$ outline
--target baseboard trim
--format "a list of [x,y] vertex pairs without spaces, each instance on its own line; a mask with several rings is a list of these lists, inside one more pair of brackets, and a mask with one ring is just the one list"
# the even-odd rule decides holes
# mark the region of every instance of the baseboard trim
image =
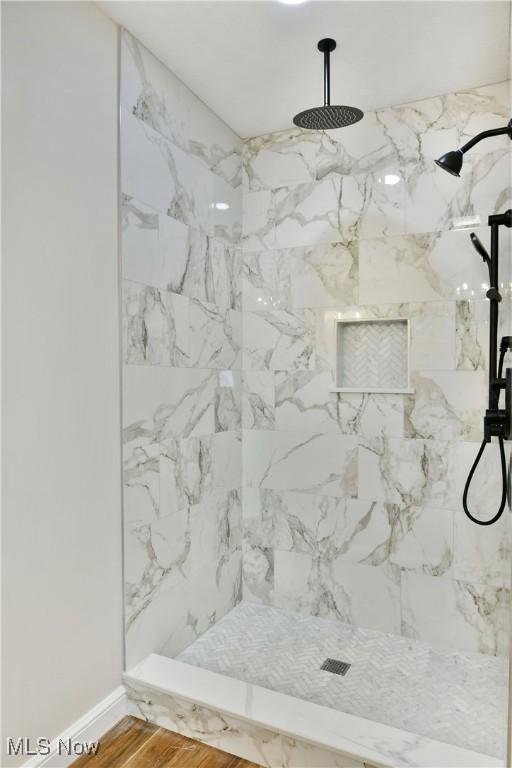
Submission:
[[90,742],[98,739],[126,715],[132,713],[132,707],[128,699],[124,685],[120,686],[112,692],[51,742],[49,754],[42,756],[33,756],[22,768],[66,768],[80,755],[69,755],[65,752],[59,755],[59,744],[66,743],[69,739],[73,742]]

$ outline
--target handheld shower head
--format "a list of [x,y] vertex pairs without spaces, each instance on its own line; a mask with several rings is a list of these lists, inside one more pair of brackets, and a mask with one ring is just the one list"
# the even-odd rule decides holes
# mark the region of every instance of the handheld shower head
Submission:
[[478,237],[474,232],[470,232],[470,238],[473,245],[478,254],[479,254],[485,263],[490,264],[490,256]]

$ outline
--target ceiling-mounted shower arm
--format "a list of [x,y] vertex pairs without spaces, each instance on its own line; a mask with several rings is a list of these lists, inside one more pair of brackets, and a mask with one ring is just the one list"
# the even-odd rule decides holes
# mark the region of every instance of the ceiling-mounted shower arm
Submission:
[[444,170],[455,176],[459,177],[463,162],[463,158],[464,154],[482,140],[488,138],[503,135],[508,135],[512,140],[512,118],[507,125],[501,128],[485,130],[471,139],[461,147],[453,151],[447,153],[435,160],[435,163]]
[[322,38],[317,45],[317,49],[323,54],[324,62],[324,106],[310,108],[296,114],[293,119],[294,124],[302,129],[311,130],[325,130],[341,128],[352,125],[362,119],[363,113],[360,109],[344,105],[331,105],[330,92],[330,55],[336,48],[336,41],[330,38]]
[[319,51],[323,52],[324,58],[324,106],[330,106],[330,53],[336,49],[336,41],[330,38],[326,38],[319,41],[317,46]]

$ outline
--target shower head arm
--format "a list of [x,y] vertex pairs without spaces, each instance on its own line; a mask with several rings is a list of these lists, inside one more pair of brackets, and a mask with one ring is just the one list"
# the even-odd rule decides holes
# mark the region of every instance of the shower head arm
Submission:
[[336,49],[336,42],[330,38],[325,38],[320,40],[317,46],[319,51],[323,52],[324,58],[324,106],[330,106],[330,53]]
[[501,128],[485,130],[471,139],[458,150],[460,152],[464,154],[483,139],[501,135],[508,135],[511,140],[512,138],[512,118],[507,125]]

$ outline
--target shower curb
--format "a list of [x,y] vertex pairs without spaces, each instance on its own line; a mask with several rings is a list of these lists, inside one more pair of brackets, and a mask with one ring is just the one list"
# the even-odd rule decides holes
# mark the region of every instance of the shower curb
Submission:
[[140,716],[160,726],[193,738],[230,753],[268,767],[307,768],[398,768],[408,766],[423,768],[503,768],[505,762],[499,759],[331,709],[155,654],[151,655],[124,675],[128,697]]

